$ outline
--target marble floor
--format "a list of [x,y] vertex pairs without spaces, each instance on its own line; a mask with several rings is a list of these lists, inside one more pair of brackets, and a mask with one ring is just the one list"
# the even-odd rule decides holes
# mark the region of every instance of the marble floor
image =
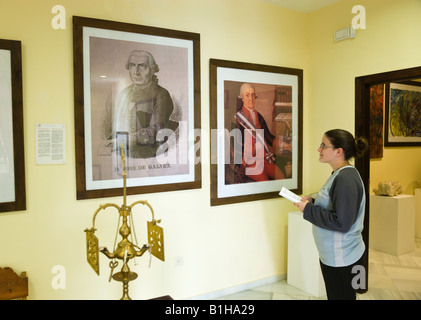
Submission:
[[[421,239],[416,239],[415,251],[411,253],[398,256],[391,255],[370,249],[369,254],[369,289],[366,293],[357,295],[357,300],[421,300]],[[226,296],[218,298],[218,300],[326,300],[326,297],[315,297],[303,291],[288,284],[286,280],[277,282]]]

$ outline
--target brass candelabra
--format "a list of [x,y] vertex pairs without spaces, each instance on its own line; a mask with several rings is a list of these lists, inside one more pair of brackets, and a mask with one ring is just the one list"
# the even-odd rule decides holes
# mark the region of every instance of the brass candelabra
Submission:
[[[153,208],[147,201],[137,201],[129,206],[126,205],[126,183],[127,175],[125,163],[124,146],[120,145],[123,169],[122,171],[123,177],[123,205],[119,206],[113,203],[108,203],[100,206],[95,212],[93,218],[93,226],[89,229],[85,229],[86,234],[87,254],[87,260],[95,272],[99,275],[99,251],[111,260],[109,264],[111,270],[109,281],[112,279],[123,283],[123,295],[121,300],[131,300],[128,293],[129,282],[134,280],[139,276],[134,272],[129,269],[129,261],[137,257],[141,257],[146,251],[150,251],[150,254],[165,262],[164,253],[164,246],[163,229],[158,224],[162,220],[155,220]],[[99,212],[110,207],[118,209],[119,217],[113,252],[110,252],[106,247],[100,248],[98,239],[95,235],[95,219]],[[141,249],[138,245],[133,221],[132,210],[138,203],[148,207],[152,215],[152,221],[147,221],[148,245],[144,244]],[[118,260],[121,260],[123,264],[120,272],[114,273],[114,269],[118,266]],[[116,245],[118,234],[122,237],[121,241]],[[119,229],[121,219],[122,223]]]

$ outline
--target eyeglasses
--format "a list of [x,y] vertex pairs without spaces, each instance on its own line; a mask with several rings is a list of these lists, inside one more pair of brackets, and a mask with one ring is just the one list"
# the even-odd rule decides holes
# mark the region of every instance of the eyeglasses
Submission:
[[333,146],[327,146],[323,143],[321,143],[319,147],[319,148],[323,150],[327,148],[331,148],[335,149],[335,147]]

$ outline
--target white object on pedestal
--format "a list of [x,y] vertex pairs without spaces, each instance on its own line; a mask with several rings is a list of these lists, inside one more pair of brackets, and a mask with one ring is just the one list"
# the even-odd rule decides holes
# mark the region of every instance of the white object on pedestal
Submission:
[[287,275],[287,283],[312,295],[318,297],[325,296],[326,294],[324,282],[320,267],[319,256],[313,237],[311,223],[303,219],[303,214],[299,211],[295,212],[290,212],[288,215],[288,252]]
[[369,248],[394,255],[400,255],[409,253],[415,250],[415,197],[411,195],[400,195],[393,197],[370,195],[370,224]]
[[416,190],[415,188],[415,237],[420,238],[421,238],[421,188],[417,188]]

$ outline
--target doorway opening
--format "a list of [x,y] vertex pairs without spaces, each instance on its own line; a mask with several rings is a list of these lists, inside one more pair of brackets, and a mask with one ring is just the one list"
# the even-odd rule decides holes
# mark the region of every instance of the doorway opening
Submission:
[[[355,136],[360,137],[358,136],[370,137],[370,87],[374,85],[395,82],[408,81],[421,78],[421,67],[415,67],[413,68],[405,69],[381,73],[358,77],[355,80]],[[366,247],[366,265],[364,266],[366,271],[366,281],[367,287],[365,290],[361,290],[362,293],[368,291],[368,259],[369,237],[369,220],[370,216],[369,211],[370,168],[370,154],[367,152],[363,157],[355,160],[355,166],[360,172],[366,191],[366,213],[364,223],[363,237]]]

